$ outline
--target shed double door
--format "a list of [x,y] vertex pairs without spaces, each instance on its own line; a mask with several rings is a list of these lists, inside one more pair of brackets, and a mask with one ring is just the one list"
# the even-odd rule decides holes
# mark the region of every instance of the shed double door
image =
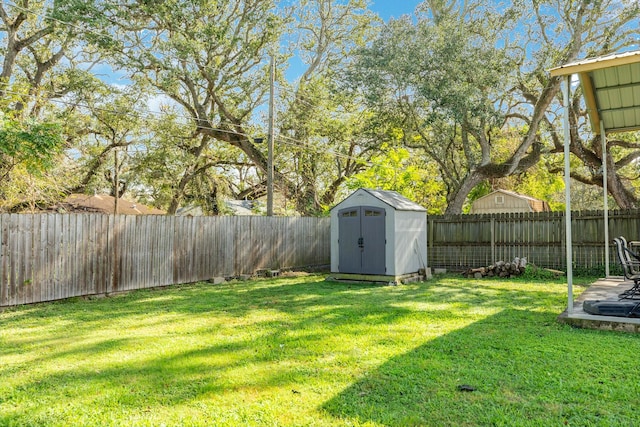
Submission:
[[386,243],[385,232],[385,210],[381,208],[364,206],[341,209],[338,214],[339,220],[339,263],[338,270],[343,273],[364,274],[386,274],[385,247]]

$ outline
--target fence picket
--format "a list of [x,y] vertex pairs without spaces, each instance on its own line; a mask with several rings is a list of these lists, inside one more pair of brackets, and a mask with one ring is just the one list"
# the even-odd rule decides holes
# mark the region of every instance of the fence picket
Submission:
[[[429,216],[428,245],[429,266],[434,267],[442,267],[454,270],[487,265],[498,260],[510,261],[515,257],[527,257],[528,261],[542,267],[564,270],[566,266],[564,241],[565,233],[564,214],[560,212],[544,212],[546,213],[478,215],[447,215]],[[575,266],[586,269],[599,269],[604,267],[604,237],[603,212],[573,212],[572,217],[572,226],[575,231],[572,242]],[[609,218],[610,238],[623,235],[632,240],[640,240],[640,210],[611,211]],[[610,261],[613,275],[619,273],[612,250],[610,253]],[[493,221],[493,243],[492,245],[490,217]]]
[[[201,217],[143,216],[109,215],[95,213],[69,214],[0,214],[0,307],[86,295],[100,294],[203,280],[219,276],[226,277],[252,273],[261,268],[291,268],[307,266],[313,263],[328,265],[330,255],[328,218]],[[318,245],[310,245],[310,240],[322,240]],[[309,254],[309,247],[316,250]]]

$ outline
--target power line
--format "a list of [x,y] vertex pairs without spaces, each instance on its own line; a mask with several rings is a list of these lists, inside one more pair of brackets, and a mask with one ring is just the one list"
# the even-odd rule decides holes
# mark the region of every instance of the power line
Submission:
[[[81,27],[68,21],[64,21],[46,14],[40,14],[30,9],[18,5],[14,2],[10,0],[6,0],[5,4],[15,9],[20,10],[38,17],[44,20],[50,20],[75,29],[81,32],[90,33],[101,37],[105,37],[117,42],[117,40],[108,33],[100,33],[88,28]],[[340,158],[361,161],[359,158],[340,153],[330,150],[322,149],[313,147],[302,141],[281,134],[277,134],[279,138],[289,140],[287,141],[279,141],[305,150],[313,150],[320,153],[328,153]],[[228,129],[216,128],[199,124],[200,129],[243,136],[248,139],[252,139],[251,135],[244,132],[233,131]],[[124,114],[117,111],[99,107],[94,107],[77,103],[67,102],[57,99],[48,98],[49,101],[69,105],[90,108],[100,111],[109,112],[115,114]],[[310,102],[305,99],[298,97],[296,92],[281,85],[277,85],[278,90],[286,91],[295,96],[297,101],[303,104],[313,108],[319,107],[319,104]],[[127,114],[143,119],[148,118],[148,114],[169,116],[170,114],[148,110],[145,113],[135,112],[135,114]],[[209,123],[209,119],[199,119],[194,117],[181,114],[175,114],[174,116],[198,123],[204,122]],[[578,127],[572,127],[573,130],[578,130],[588,135],[594,136],[593,131],[587,131]],[[544,130],[540,133],[545,133],[549,135],[562,133],[558,131]],[[10,91],[4,92],[22,96],[38,96],[36,95],[28,95]],[[226,121],[220,121],[232,126],[236,126],[239,124]],[[157,91],[155,95],[168,96],[165,92]],[[173,135],[167,135],[171,137],[184,139],[186,137]],[[182,126],[189,126],[188,124],[176,123]],[[365,113],[363,111],[358,114],[361,116]],[[367,164],[372,165],[368,160]],[[10,83],[4,83],[5,86]],[[115,23],[112,19],[110,22]]]
[[[198,119],[184,115],[173,115],[169,113],[146,110],[145,112],[137,111],[125,113],[112,109],[58,99],[49,98],[48,101],[60,104],[76,107],[86,108],[122,116],[129,116],[139,119],[152,121],[153,120],[162,121],[163,118],[159,116],[183,118],[194,122],[209,120],[203,119]],[[276,140],[280,143],[299,148],[306,151],[322,154],[329,154],[341,159],[363,162],[369,166],[386,166],[381,164],[375,164],[369,160],[364,160],[358,157],[340,153],[330,149],[315,146],[305,142],[283,134],[278,132]],[[245,132],[232,131],[232,130],[208,126],[198,125],[199,128],[206,130],[243,136],[250,140],[254,139],[253,136]],[[25,94],[6,89],[5,93],[29,97],[36,97],[39,95],[33,94]],[[184,140],[189,136],[170,134],[165,135],[176,140]],[[192,128],[194,124],[176,122],[176,125],[185,128]],[[541,133],[552,134],[561,134],[561,131],[541,130]],[[238,124],[223,120],[220,123],[234,126]],[[589,132],[579,129],[590,135],[594,135],[593,132]],[[573,126],[572,130],[578,130],[578,127]]]
[[[145,112],[135,111],[125,113],[118,110],[95,106],[84,103],[65,101],[61,99],[51,98],[47,98],[47,101],[60,104],[108,113],[125,117],[130,117],[144,120],[152,117],[161,115],[167,117],[171,117],[172,115],[168,113],[146,110]],[[198,125],[198,127],[202,129],[224,133],[241,135],[251,139],[251,136],[245,133],[207,126]],[[16,95],[24,97],[38,97],[38,94],[25,94],[9,90],[5,90],[4,93]],[[196,119],[188,116],[176,115],[177,118],[184,118],[198,122],[199,121],[205,121],[205,119]],[[193,126],[186,123],[175,122],[179,126]],[[158,117],[153,118],[160,120]]]
[[82,32],[90,33],[102,37],[107,37],[113,41],[117,41],[109,34],[99,33],[88,28],[84,28],[67,21],[64,21],[46,14],[41,14],[30,9],[20,6],[16,4],[11,0],[4,0],[6,5],[13,8],[33,15],[44,20],[48,20],[56,22],[70,27]]
[[[25,8],[16,4],[11,0],[5,0],[7,5],[15,9],[23,11],[44,20],[50,20],[75,29],[81,32],[88,33],[107,38],[115,42],[118,42],[111,34],[98,32],[88,28],[84,28],[70,22],[58,19],[46,14],[42,14],[27,8]],[[318,104],[310,102],[302,98],[298,97],[298,93],[292,90],[290,90],[281,85],[277,84],[276,89],[284,91],[296,96],[296,100],[310,107],[315,108],[319,106]],[[158,90],[154,93],[157,95],[166,96],[166,92]],[[102,15],[113,24],[117,24],[116,22]]]
[[[76,107],[84,108],[122,116],[145,120],[157,120],[162,122],[163,118],[154,116],[160,116],[171,117],[172,115],[167,113],[148,110],[144,112],[136,111],[124,113],[124,112],[102,107],[98,107],[76,102],[66,101],[60,99],[48,98],[49,103],[50,102]],[[325,148],[317,147],[291,137],[278,133],[276,138],[282,143],[309,151],[331,154],[340,158],[357,161],[363,161],[360,158],[337,152]],[[239,132],[221,128],[217,128],[200,124],[198,128],[211,131],[243,136],[250,140],[255,138],[245,132]],[[5,89],[5,93],[26,97],[39,97],[35,94],[25,94]],[[185,118],[191,121],[199,122],[198,120],[204,121],[207,119],[197,119],[192,117],[181,115],[177,115],[178,118]],[[176,122],[177,126],[192,128],[194,124]],[[167,134],[170,137],[183,140],[188,137],[179,135]],[[238,124],[223,120],[220,122],[232,125]],[[367,164],[372,165],[368,160]]]
[[[358,157],[351,156],[347,154],[339,153],[329,149],[325,149],[320,147],[313,147],[312,145],[306,144],[300,141],[282,134],[278,134],[279,142],[285,144],[311,151],[321,154],[329,154],[339,158],[356,161],[363,162],[369,166],[375,166],[372,162],[368,160],[364,160]],[[287,140],[293,141],[289,143]]]

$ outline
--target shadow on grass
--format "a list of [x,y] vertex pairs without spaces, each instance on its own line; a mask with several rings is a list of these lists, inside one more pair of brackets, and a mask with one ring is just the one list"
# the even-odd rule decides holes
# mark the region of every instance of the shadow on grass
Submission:
[[[370,422],[387,426],[397,426],[558,425],[635,425],[639,419],[635,402],[640,395],[631,372],[621,372],[620,367],[632,361],[640,347],[640,337],[574,329],[551,322],[548,314],[506,309],[494,315],[442,336],[406,353],[391,359],[350,386],[324,404],[321,409],[346,424]],[[620,349],[619,353],[609,351],[604,362],[599,347]]]
[[233,282],[221,285],[187,284],[149,290],[132,291],[126,294],[92,300],[72,299],[7,309],[9,322],[29,318],[34,325],[41,320],[58,316],[63,312],[65,317],[72,315],[76,321],[99,321],[109,318],[145,313],[149,315],[166,312],[193,314],[209,312],[222,312],[242,317],[249,311],[259,308],[267,307],[289,312],[317,304],[339,306],[346,304],[353,306],[358,304],[358,296],[381,298],[385,301],[410,301],[419,297],[428,301],[436,299],[443,301],[477,302],[485,304],[510,306],[535,302],[537,297],[558,291],[544,288],[533,292],[527,289],[520,291],[496,288],[491,280],[482,281],[461,279],[447,280],[434,280],[427,282],[394,287],[364,284],[349,284],[324,281],[322,276],[311,276],[301,279],[260,280],[245,282]]
[[[562,298],[557,287],[518,290],[489,281],[471,282],[454,278],[395,287],[331,283],[318,276],[301,279],[285,279],[213,285],[187,285],[156,291],[141,291],[106,299],[45,304],[27,308],[28,317],[8,315],[0,327],[28,330],[41,327],[45,334],[6,337],[0,356],[30,352],[34,355],[19,366],[4,371],[18,389],[0,398],[0,404],[18,402],[24,396],[38,396],[44,404],[35,408],[20,404],[0,417],[0,424],[26,419],[46,422],[46,405],[63,395],[71,408],[95,408],[176,406],[205,396],[214,399],[233,390],[264,390],[282,386],[289,392],[312,377],[327,384],[335,380],[331,365],[314,365],[316,359],[326,356],[325,345],[330,353],[343,354],[345,363],[354,363],[349,340],[367,336],[367,344],[382,346],[393,341],[393,332],[377,332],[412,315],[411,321],[430,322],[443,319],[467,319],[471,326],[437,339],[389,361],[330,400],[323,408],[331,417],[355,419],[393,425],[465,423],[464,415],[456,414],[457,408],[488,413],[481,421],[499,419],[501,409],[509,416],[522,413],[517,408],[536,395],[518,375],[542,367],[547,347],[531,350],[531,343],[541,342],[558,347],[550,355],[559,365],[563,344],[548,337],[557,333],[559,326],[554,322],[555,314],[547,306]],[[52,364],[57,368],[22,378],[16,369],[27,369],[28,364]],[[463,382],[477,387],[479,391],[462,395],[454,387]],[[166,323],[199,319],[174,332]],[[123,328],[122,336],[99,335],[115,325]],[[501,312],[488,318],[474,309]],[[339,331],[345,342],[334,343],[330,338]],[[237,330],[225,323],[236,321],[241,325]],[[535,308],[540,313],[530,313],[523,308]],[[223,335],[215,335],[224,326]],[[499,376],[490,375],[498,369]]]
[[[219,286],[196,284],[183,285],[154,290],[135,291],[128,294],[93,300],[71,300],[14,308],[0,326],[9,328],[14,324],[37,328],[49,324],[52,332],[45,337],[36,336],[31,340],[26,337],[13,337],[21,346],[40,345],[55,345],[75,335],[82,336],[104,326],[106,321],[120,322],[128,329],[158,326],[168,321],[156,315],[194,316],[208,314],[213,318],[220,315],[242,319],[258,310],[276,311],[285,314],[290,318],[287,322],[273,321],[271,327],[274,335],[282,334],[284,327],[291,329],[304,329],[321,321],[327,326],[386,324],[415,312],[409,309],[404,306],[418,301],[428,304],[447,305],[438,309],[440,316],[466,317],[469,308],[500,310],[508,308],[535,308],[545,310],[539,301],[549,301],[558,292],[558,288],[525,289],[521,291],[497,286],[492,281],[440,280],[394,287],[375,285],[349,284],[324,281],[320,275],[306,278],[230,283]],[[0,349],[0,355],[13,352],[8,345]],[[62,330],[65,334],[55,335]],[[428,310],[435,311],[432,305]]]

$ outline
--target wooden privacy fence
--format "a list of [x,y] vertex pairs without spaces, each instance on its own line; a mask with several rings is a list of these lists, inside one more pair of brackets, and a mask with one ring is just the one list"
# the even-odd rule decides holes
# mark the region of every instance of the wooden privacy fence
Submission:
[[[455,270],[486,266],[498,261],[511,261],[516,257],[525,257],[529,262],[541,267],[566,270],[565,227],[565,219],[564,212],[543,212],[535,213],[495,214],[428,216],[428,251],[429,267],[443,267]],[[574,268],[595,271],[604,271],[605,260],[604,223],[604,211],[586,211],[584,212],[572,212],[572,240]],[[609,246],[614,237],[622,235],[631,240],[640,240],[640,210],[617,210],[609,212]],[[612,275],[621,272],[612,249],[609,254]]]
[[330,218],[268,217],[196,217],[107,215],[103,214],[2,214],[0,218],[0,307],[80,296],[108,293],[199,281],[221,276],[226,277],[253,273],[257,270],[326,265],[330,262]]
[[[274,269],[329,265],[330,259],[330,218],[248,217],[202,217],[136,216],[93,214],[3,214],[0,218],[0,307],[80,296],[109,293],[248,274],[264,268]],[[510,261],[517,257],[524,257],[536,266],[566,270],[564,213],[546,212],[522,214],[428,216],[428,266],[444,267],[454,271],[490,265],[496,261]],[[603,272],[605,261],[603,211],[572,213],[574,268]],[[609,222],[610,240],[621,234],[631,240],[640,240],[640,210],[610,211]],[[609,252],[612,275],[621,273],[613,252]]]

